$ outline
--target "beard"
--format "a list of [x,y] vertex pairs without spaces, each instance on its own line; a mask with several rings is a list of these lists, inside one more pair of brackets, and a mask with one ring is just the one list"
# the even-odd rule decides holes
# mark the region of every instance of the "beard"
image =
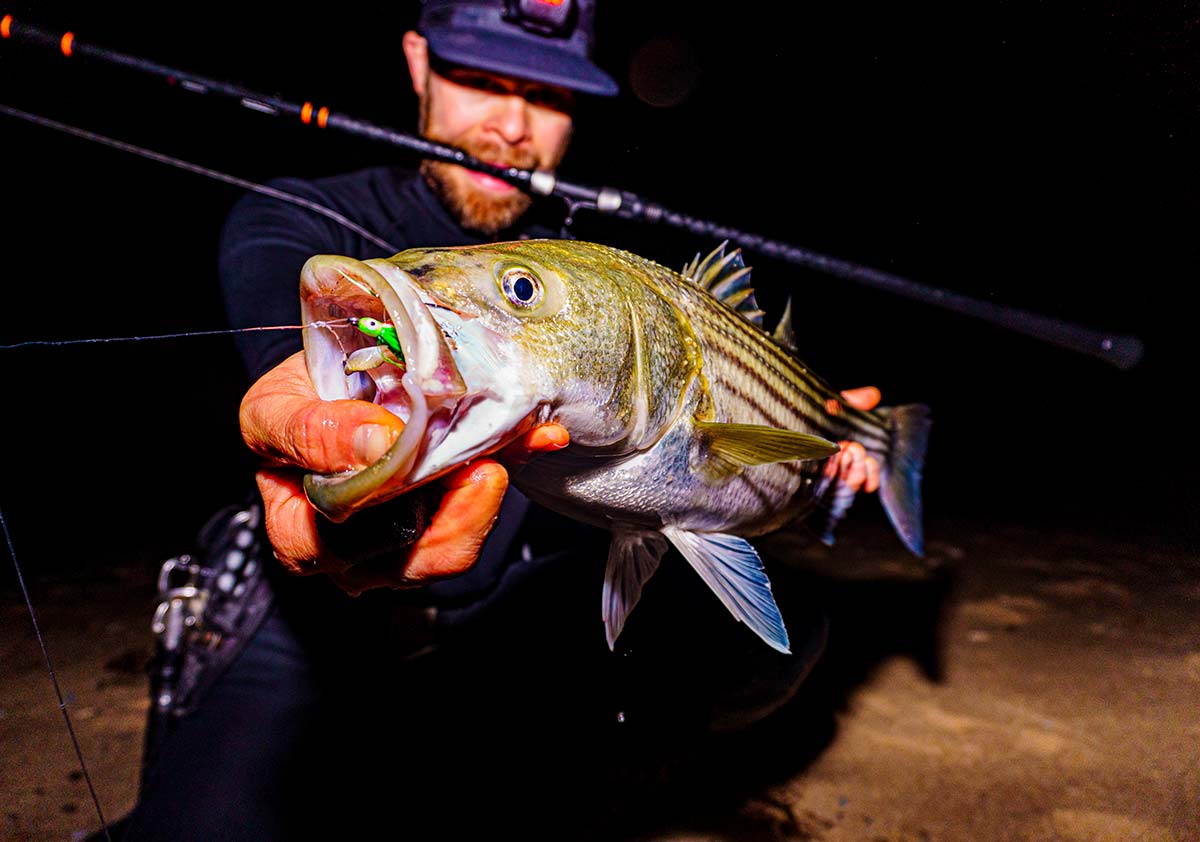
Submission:
[[[485,190],[474,182],[462,166],[426,159],[420,165],[421,175],[434,193],[463,228],[491,236],[514,225],[532,204],[532,197],[521,189],[501,194]],[[422,135],[432,140],[457,146],[479,160],[526,169],[557,164],[562,151],[550,162],[539,161],[537,153],[531,149],[511,149],[491,140],[466,137],[447,137],[429,128],[430,95],[428,87],[419,100],[419,129]]]
[[[531,196],[519,189],[503,194],[491,193],[476,185],[459,165],[424,159],[420,168],[423,177],[438,198],[463,228],[490,236],[510,227],[528,210],[532,202]],[[527,169],[536,166],[534,153],[520,154],[513,152],[506,154],[493,144],[470,143],[460,140],[455,144],[477,159]],[[441,142],[453,142],[445,139],[430,137]]]

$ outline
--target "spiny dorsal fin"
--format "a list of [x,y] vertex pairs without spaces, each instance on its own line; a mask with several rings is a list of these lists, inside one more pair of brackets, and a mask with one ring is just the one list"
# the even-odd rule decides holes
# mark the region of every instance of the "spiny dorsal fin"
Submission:
[[761,327],[764,314],[758,307],[750,281],[750,268],[745,266],[740,249],[736,249],[726,256],[725,248],[729,241],[724,241],[702,260],[698,252],[692,261],[684,267],[682,274],[685,279],[695,284],[726,304],[756,326]]
[[773,334],[773,339],[780,345],[798,354],[798,349],[792,323],[792,301],[790,295],[786,302],[783,314]]

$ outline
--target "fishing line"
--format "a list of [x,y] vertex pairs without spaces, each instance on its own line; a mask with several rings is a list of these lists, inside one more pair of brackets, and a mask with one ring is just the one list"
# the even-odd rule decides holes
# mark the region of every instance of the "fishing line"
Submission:
[[83,754],[58,681],[49,652],[44,640],[15,550],[10,532],[2,512],[0,510],[0,528],[3,532],[16,572],[18,581],[44,661],[47,667],[58,703],[70,735],[72,744],[106,838],[109,842],[113,842],[100,802],[84,760]]
[[350,325],[350,318],[331,320],[322,320],[300,325],[263,326],[229,329],[183,332],[166,334],[122,337],[109,337],[56,340],[30,340],[12,344],[0,345],[0,350],[11,350],[25,347],[42,346],[61,346],[157,340],[204,336],[228,335],[259,331],[298,330],[309,328],[330,328]]
[[[532,194],[559,197],[567,203],[569,219],[576,209],[588,209],[606,215],[653,224],[664,224],[707,239],[733,241],[757,253],[965,315],[1065,348],[1101,358],[1123,370],[1138,364],[1145,347],[1138,337],[1116,335],[1015,308],[920,284],[898,275],[671,210],[631,192],[608,187],[597,188],[564,181],[551,172],[498,166],[479,160],[462,149],[404,133],[307,103],[300,104],[88,43],[80,43],[73,32],[53,33],[35,25],[14,21],[11,15],[4,17],[2,36],[60,50],[67,58],[75,54],[166,79],[168,83],[188,91],[232,98],[248,109],[268,115],[297,117],[304,124],[318,126],[402,147],[425,158],[453,163],[496,177]],[[303,199],[263,188],[183,162],[80,131],[78,135],[191,171],[306,206]],[[56,128],[54,123],[2,106],[0,112]],[[334,219],[333,212],[323,208],[317,212]],[[382,246],[380,239],[369,235],[371,241]]]
[[95,142],[151,160],[207,177],[311,210],[332,220],[391,253],[396,253],[402,250],[381,238],[334,210],[309,199],[170,156],[83,129],[0,104],[0,112],[31,123]]
[[[107,842],[112,842],[108,824],[90,774],[47,646],[43,636],[6,520],[0,510],[0,528],[3,532],[33,629],[76,755],[80,770],[84,778]],[[350,319],[342,319],[317,321],[302,325],[264,326],[235,329],[183,332],[158,335],[123,337],[110,337],[64,340],[35,340],[0,346],[0,350],[37,346],[63,346],[85,344],[142,341],[202,336],[225,335],[261,331],[303,329],[307,327],[330,328],[349,325]]]

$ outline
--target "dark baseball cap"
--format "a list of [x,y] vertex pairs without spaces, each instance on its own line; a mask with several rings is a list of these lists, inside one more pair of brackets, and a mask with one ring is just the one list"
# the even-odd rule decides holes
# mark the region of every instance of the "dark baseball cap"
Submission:
[[417,28],[426,39],[434,56],[449,63],[559,86],[585,93],[612,97],[619,91],[616,82],[591,61],[594,33],[594,0],[424,0]]

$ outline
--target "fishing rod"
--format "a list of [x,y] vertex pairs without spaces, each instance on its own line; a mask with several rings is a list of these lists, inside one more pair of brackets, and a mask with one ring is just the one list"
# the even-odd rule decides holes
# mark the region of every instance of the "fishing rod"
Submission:
[[568,220],[580,209],[629,220],[674,227],[705,238],[727,240],[747,250],[984,321],[1063,348],[1097,357],[1123,370],[1135,366],[1143,356],[1144,344],[1136,336],[1112,334],[1022,309],[982,301],[963,294],[922,284],[902,276],[672,210],[632,192],[610,187],[596,187],[565,181],[552,173],[513,166],[499,167],[478,159],[459,148],[389,128],[308,102],[292,101],[78,40],[72,31],[55,32],[5,16],[0,19],[0,40],[13,39],[55,50],[68,58],[79,56],[165,79],[169,85],[183,90],[235,100],[245,108],[265,115],[298,119],[302,124],[344,133],[403,148],[422,157],[458,165],[493,176],[533,194],[559,197],[568,204]]

